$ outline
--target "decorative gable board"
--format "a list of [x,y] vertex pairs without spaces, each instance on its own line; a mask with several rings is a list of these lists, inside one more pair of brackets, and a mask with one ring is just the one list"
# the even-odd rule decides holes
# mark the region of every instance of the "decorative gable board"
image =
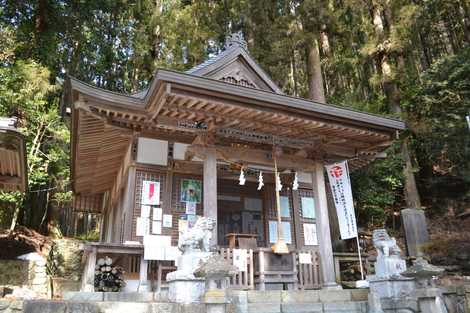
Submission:
[[248,53],[242,47],[233,47],[222,52],[218,55],[191,69],[186,73],[194,75],[201,76],[224,81],[242,86],[265,90],[276,93],[283,94],[279,88]]

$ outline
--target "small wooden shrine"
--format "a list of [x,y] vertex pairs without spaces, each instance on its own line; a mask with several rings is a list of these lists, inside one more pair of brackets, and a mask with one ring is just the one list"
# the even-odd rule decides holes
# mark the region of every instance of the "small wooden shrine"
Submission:
[[0,120],[0,190],[9,191],[17,191],[24,192],[27,188],[27,176],[26,153],[26,149],[24,136],[20,133],[16,127],[17,121],[13,118],[7,118],[1,117]]
[[[381,154],[405,126],[402,121],[285,95],[248,53],[246,43],[239,34],[227,37],[224,51],[186,72],[158,69],[148,88],[139,93],[127,95],[99,89],[71,77],[66,81],[64,99],[72,111],[71,152],[74,210],[101,214],[101,242],[88,244],[89,260],[83,287],[89,291],[92,287],[96,255],[112,255],[126,267],[128,281],[137,280],[139,290],[153,289],[152,280],[157,280],[157,291],[161,287],[165,272],[172,270],[174,262],[163,252],[151,262],[144,257],[143,238],[149,235],[170,246],[176,247],[180,229],[189,226],[198,215],[217,219],[217,230],[212,238],[220,253],[229,259],[243,257],[248,265],[230,282],[233,288],[317,288],[336,285],[335,269],[328,209],[329,197],[324,175],[324,164],[347,159],[351,169],[362,167]],[[274,181],[274,157],[277,162],[282,188],[280,192],[280,213],[284,239],[289,249],[289,254],[275,255],[270,247],[277,241],[278,225]],[[258,183],[262,175],[263,184]]]

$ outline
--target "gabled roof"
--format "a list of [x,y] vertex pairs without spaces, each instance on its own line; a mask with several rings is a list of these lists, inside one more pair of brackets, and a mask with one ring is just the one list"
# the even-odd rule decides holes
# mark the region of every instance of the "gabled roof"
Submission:
[[242,84],[245,79],[245,85],[253,88],[260,89],[277,93],[282,94],[281,90],[258,64],[253,57],[248,53],[246,41],[243,38],[243,36],[240,32],[227,36],[224,48],[222,52],[215,56],[211,57],[202,63],[186,71],[187,74],[206,77],[214,79],[227,81],[227,78],[232,78],[232,83]]

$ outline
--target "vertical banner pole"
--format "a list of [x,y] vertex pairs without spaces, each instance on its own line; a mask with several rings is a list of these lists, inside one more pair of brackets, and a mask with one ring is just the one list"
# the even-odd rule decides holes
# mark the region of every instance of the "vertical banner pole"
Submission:
[[364,279],[363,264],[362,263],[361,250],[359,242],[359,235],[356,236],[356,237],[358,252],[360,266],[361,276],[361,280],[365,280]]
[[[361,254],[361,249],[359,241],[359,232],[357,228],[357,220],[356,222],[356,238],[358,253],[359,260],[360,266],[361,276],[361,280],[364,280],[364,275],[362,259]],[[349,168],[348,163],[346,160],[345,165],[347,170],[347,174],[349,182],[351,182],[349,174]]]

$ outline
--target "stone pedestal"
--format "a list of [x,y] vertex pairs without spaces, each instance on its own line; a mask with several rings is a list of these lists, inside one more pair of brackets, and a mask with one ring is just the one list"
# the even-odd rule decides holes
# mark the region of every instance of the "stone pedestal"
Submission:
[[442,291],[438,288],[427,288],[425,289],[419,289],[417,292],[419,307],[422,312],[431,313],[447,313],[448,311],[444,303]]
[[205,290],[205,279],[196,277],[194,275],[194,271],[199,265],[207,260],[212,254],[211,252],[191,251],[178,257],[178,270],[170,273],[167,276],[167,280],[169,284],[169,289],[168,298],[170,302],[189,304],[192,303],[201,303]]
[[372,277],[368,277],[370,292],[376,294],[380,299],[387,298],[403,298],[409,296],[414,293],[415,287],[415,280],[411,278],[404,277],[388,278]]
[[169,287],[168,298],[170,302],[186,304],[195,303],[202,303],[202,298],[205,292],[205,279],[201,278],[194,278],[192,279],[175,279],[169,282]]
[[376,275],[378,277],[386,278],[387,277],[404,272],[407,268],[406,265],[406,261],[402,259],[397,256],[393,256],[387,257],[379,256],[375,265]]

